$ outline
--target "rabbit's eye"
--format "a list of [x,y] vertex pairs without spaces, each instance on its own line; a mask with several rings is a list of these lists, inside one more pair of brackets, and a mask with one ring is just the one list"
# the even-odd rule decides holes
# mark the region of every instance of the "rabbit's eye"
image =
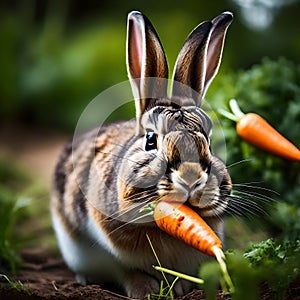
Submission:
[[157,150],[157,135],[153,132],[148,132],[146,133],[146,137],[145,150],[148,151]]

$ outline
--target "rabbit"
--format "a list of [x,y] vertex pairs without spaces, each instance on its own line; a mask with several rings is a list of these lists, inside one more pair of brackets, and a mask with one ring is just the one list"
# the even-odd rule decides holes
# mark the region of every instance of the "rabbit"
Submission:
[[[221,59],[226,31],[234,16],[229,12],[224,12],[211,21],[206,21],[197,26],[187,38],[180,51],[175,64],[170,96],[168,96],[168,65],[162,45],[154,28],[146,16],[136,10],[128,13],[126,65],[135,102],[136,119],[102,125],[82,135],[66,146],[60,157],[55,170],[51,198],[51,210],[53,225],[62,255],[67,265],[76,275],[76,279],[81,283],[113,284],[121,288],[127,296],[134,298],[143,298],[152,293],[159,293],[162,274],[151,266],[158,264],[147,239],[147,234],[163,267],[191,275],[197,275],[198,269],[207,256],[160,230],[151,215],[144,213],[142,209],[164,197],[178,198],[192,208],[207,222],[220,238],[224,241],[224,218],[232,185],[230,176],[224,163],[219,158],[212,154],[210,142],[212,127],[212,122],[208,116],[200,107],[208,87],[218,71]],[[179,279],[174,286],[174,294],[179,297],[194,288],[192,283]]]

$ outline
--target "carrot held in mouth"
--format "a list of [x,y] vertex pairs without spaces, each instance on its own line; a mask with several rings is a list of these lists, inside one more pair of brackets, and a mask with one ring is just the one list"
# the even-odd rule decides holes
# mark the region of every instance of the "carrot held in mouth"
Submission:
[[190,208],[182,203],[174,202],[159,201],[156,205],[154,211],[154,218],[158,227],[170,235],[184,242],[190,246],[208,255],[216,257],[214,248],[222,249],[222,244],[220,240],[217,236],[204,220],[194,211]]
[[230,102],[230,106],[233,114],[223,110],[219,110],[220,113],[225,116],[232,120],[237,121],[236,130],[239,136],[247,142],[275,156],[294,161],[300,162],[300,150],[293,144],[283,136],[263,118],[257,114],[253,113],[249,113],[245,114],[240,110],[236,101],[233,98]]
[[169,235],[182,241],[188,245],[208,255],[215,257],[219,264],[225,280],[230,292],[235,291],[230,277],[227,271],[225,260],[225,256],[222,249],[222,243],[218,237],[205,221],[194,211],[187,206],[179,202],[164,201],[160,201],[156,203],[154,210],[154,219],[158,227],[163,231],[169,234]]

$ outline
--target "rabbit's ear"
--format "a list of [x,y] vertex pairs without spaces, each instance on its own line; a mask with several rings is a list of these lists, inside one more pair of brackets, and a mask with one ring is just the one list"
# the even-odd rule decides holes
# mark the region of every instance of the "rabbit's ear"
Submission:
[[[190,97],[196,101],[196,105],[200,106],[209,85],[217,73],[220,65],[224,43],[224,40],[227,29],[231,22],[233,17],[230,12],[224,12],[211,21],[207,21],[200,24],[187,38],[178,56],[175,66],[174,71],[172,93],[173,96]],[[192,89],[184,88],[185,84]]]
[[140,123],[141,118],[148,105],[157,98],[167,97],[167,87],[168,69],[166,57],[158,36],[150,21],[140,12],[134,11],[128,14],[127,35],[127,51],[126,56],[127,69],[131,84],[132,89],[135,99],[137,123],[137,132],[141,133],[142,129]]

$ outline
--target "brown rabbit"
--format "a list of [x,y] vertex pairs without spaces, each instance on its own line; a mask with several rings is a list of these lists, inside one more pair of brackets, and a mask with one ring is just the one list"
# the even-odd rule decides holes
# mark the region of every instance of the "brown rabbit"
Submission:
[[[127,49],[127,67],[135,100],[136,120],[120,122],[104,125],[79,137],[66,147],[56,167],[51,206],[53,223],[63,257],[69,268],[75,272],[79,283],[114,283],[123,287],[127,295],[134,298],[142,298],[151,293],[158,293],[162,274],[152,268],[157,263],[145,234],[148,234],[161,263],[165,267],[195,276],[200,265],[206,256],[168,235],[159,229],[151,217],[145,215],[142,208],[166,195],[178,197],[203,217],[221,239],[224,239],[224,222],[222,216],[225,212],[228,204],[228,196],[231,192],[231,179],[223,162],[211,153],[210,138],[212,122],[200,107],[207,88],[217,73],[220,63],[226,31],[232,20],[232,14],[226,11],[211,21],[202,22],[189,36],[180,51],[175,67],[171,97],[167,95],[168,79],[168,66],[162,46],[156,32],[148,19],[139,12],[133,11],[128,16]],[[181,295],[192,289],[192,283],[179,279],[174,286],[175,295]]]

